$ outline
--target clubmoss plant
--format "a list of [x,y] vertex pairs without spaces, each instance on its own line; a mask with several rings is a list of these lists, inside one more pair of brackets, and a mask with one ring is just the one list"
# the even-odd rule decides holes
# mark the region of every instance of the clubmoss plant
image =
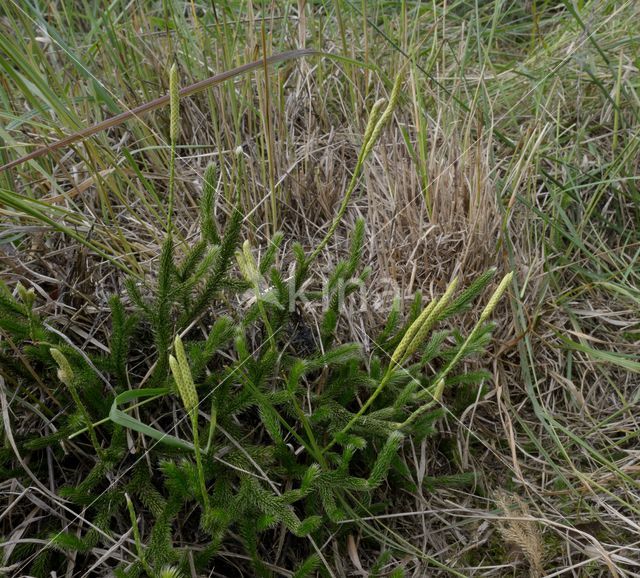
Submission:
[[71,365],[65,356],[59,349],[51,348],[50,353],[57,363],[59,367],[57,374],[60,381],[66,385],[77,408],[83,416],[91,442],[98,456],[103,456],[103,450],[95,433],[91,418],[84,403],[79,395],[77,390],[75,374]]
[[168,187],[167,231],[170,237],[172,232],[172,228],[175,188],[175,172],[176,146],[179,135],[180,125],[180,102],[178,80],[178,72],[175,62],[170,69],[170,88],[169,92],[170,102],[170,169]]
[[399,74],[396,79],[388,102],[383,112],[380,111],[386,102],[382,99],[376,101],[371,109],[363,140],[353,173],[339,209],[330,227],[325,236],[305,261],[305,269],[313,262],[322,251],[333,236],[348,206],[349,201],[358,182],[365,161],[370,154],[384,127],[390,119],[399,101],[402,84],[404,78],[403,74]]
[[[94,466],[64,490],[63,496],[82,507],[97,529],[106,529],[117,520],[146,520],[133,528],[139,556],[123,563],[116,573],[123,576],[160,575],[169,567],[186,575],[192,562],[202,573],[219,562],[220,551],[239,548],[249,556],[255,575],[268,575],[269,543],[280,531],[288,534],[295,554],[291,569],[325,568],[315,549],[330,533],[349,531],[342,519],[376,503],[376,494],[387,476],[402,480],[406,475],[396,458],[407,438],[433,436],[447,388],[455,387],[459,362],[487,342],[489,314],[509,284],[509,275],[500,284],[479,318],[479,323],[464,340],[451,341],[449,331],[429,333],[449,317],[468,307],[491,280],[491,272],[456,297],[454,281],[442,295],[399,327],[399,316],[392,312],[390,323],[376,340],[377,351],[367,364],[359,345],[340,342],[335,317],[341,315],[343,303],[310,292],[304,298],[328,302],[331,323],[323,323],[325,350],[300,356],[287,337],[291,295],[281,271],[272,264],[268,273],[273,285],[271,294],[260,293],[242,317],[231,311],[222,317],[223,294],[248,289],[246,265],[234,276],[229,261],[217,293],[211,293],[209,304],[217,311],[215,318],[206,310],[197,317],[212,324],[203,338],[189,328],[173,338],[173,353],[167,357],[170,371],[158,376],[154,387],[141,387],[132,373],[124,383],[118,375],[132,365],[131,335],[146,327],[158,331],[149,297],[134,293],[128,307],[140,323],[128,324],[122,316],[120,300],[113,299],[111,354],[90,353],[93,364],[110,375],[116,391],[110,407],[90,402],[91,385],[91,368],[81,356],[62,355],[58,338],[4,288],[0,302],[0,324],[5,331],[11,326],[22,351],[45,377],[51,356],[79,414],[55,417],[58,434],[23,443],[35,465],[42,451],[61,452],[66,438],[74,434],[74,446],[82,449],[84,436],[97,452]],[[184,278],[180,273],[191,254],[182,257],[168,274],[169,327],[178,326],[207,288],[200,265],[209,259],[206,249]],[[52,547],[81,556],[105,538],[98,530],[79,535],[57,530],[48,536]],[[340,272],[352,274],[361,246],[359,222],[349,258],[337,266],[332,290],[339,286]],[[173,526],[186,510],[193,512],[186,528],[191,545],[176,542]],[[207,446],[201,447],[198,412],[208,414]],[[146,354],[152,367],[162,356],[154,339]],[[249,246],[242,251],[253,273],[265,270],[264,263],[249,259]],[[221,267],[223,235],[213,257],[213,276]],[[188,439],[181,435],[183,418],[191,425]],[[133,460],[125,460],[132,442],[137,450]],[[175,409],[172,394],[176,389],[182,404]],[[262,257],[273,263],[275,254]],[[434,374],[426,368],[441,366]],[[172,421],[159,417],[174,414]],[[30,335],[40,336],[34,345]],[[46,354],[38,345],[46,342]],[[470,382],[483,378],[469,375]]]
[[199,441],[198,414],[199,403],[198,396],[189,365],[182,341],[179,335],[177,335],[174,342],[174,346],[176,357],[170,355],[169,360],[174,379],[185,409],[191,420],[194,451],[198,473],[198,478],[201,488],[203,502],[206,514],[208,507],[208,496],[202,462],[200,445]]
[[[57,473],[68,482],[59,492],[91,521],[90,529],[47,527],[46,547],[25,564],[39,574],[61,563],[57,551],[86,557],[98,544],[107,547],[112,525],[130,526],[137,553],[112,570],[119,576],[174,576],[207,573],[225,563],[225,552],[238,551],[250,561],[252,574],[270,577],[271,544],[282,536],[288,542],[287,566],[299,576],[333,572],[319,545],[356,525],[371,540],[380,538],[357,520],[365,511],[382,507],[378,494],[386,478],[408,485],[412,484],[398,457],[407,439],[434,436],[447,388],[456,387],[456,369],[467,355],[481,351],[490,335],[489,315],[509,285],[510,275],[502,281],[466,340],[447,328],[433,331],[447,319],[467,308],[492,280],[492,270],[456,296],[457,278],[424,309],[419,294],[404,325],[399,324],[403,313],[396,304],[368,359],[359,344],[343,342],[338,328],[346,300],[366,282],[369,269],[359,267],[364,245],[364,220],[355,223],[349,256],[334,267],[322,292],[303,289],[314,276],[311,266],[334,233],[354,189],[361,167],[397,104],[402,78],[397,78],[388,105],[374,104],[354,175],[326,237],[308,255],[299,244],[292,247],[296,273],[288,278],[278,263],[288,262],[280,247],[283,236],[276,233],[259,260],[248,241],[239,247],[243,216],[238,205],[229,207],[226,227],[220,227],[214,217],[216,168],[207,168],[199,213],[201,238],[187,249],[174,242],[173,206],[175,149],[179,126],[176,67],[171,68],[171,160],[166,241],[160,254],[156,284],[139,285],[132,277],[126,283],[126,295],[111,298],[111,335],[108,352],[91,351],[79,356],[34,313],[34,295],[19,289],[17,299],[5,286],[0,289],[0,329],[11,334],[21,358],[4,349],[0,353],[13,374],[9,387],[16,387],[33,368],[47,382],[56,368],[66,390],[57,393],[60,405],[72,403],[76,411],[48,416],[55,433],[21,441],[38,475],[47,467],[46,453],[77,463],[77,475],[67,477],[63,468]],[[289,333],[295,312],[310,303],[323,305],[317,347],[299,351]],[[251,304],[239,311],[230,305],[236,294],[249,290],[254,294]],[[202,447],[199,417],[203,413],[208,426],[206,447]],[[484,374],[467,374],[466,385],[483,380]],[[85,465],[88,441],[95,457]]]

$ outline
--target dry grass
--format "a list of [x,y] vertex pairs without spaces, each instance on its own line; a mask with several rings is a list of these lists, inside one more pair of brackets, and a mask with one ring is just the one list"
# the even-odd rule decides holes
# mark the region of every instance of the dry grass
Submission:
[[[325,270],[347,251],[346,237],[358,216],[367,222],[366,260],[373,270],[365,301],[383,302],[390,287],[408,299],[418,290],[438,295],[457,271],[470,280],[491,266],[518,272],[509,303],[501,308],[489,365],[494,378],[460,417],[448,415],[441,424],[444,443],[422,442],[403,455],[418,489],[412,495],[389,488],[390,511],[362,521],[396,545],[395,554],[379,575],[401,565],[408,576],[436,576],[450,571],[427,566],[420,552],[465,576],[637,576],[640,572],[640,468],[637,450],[640,324],[638,206],[638,41],[632,25],[640,15],[634,3],[590,2],[581,12],[587,33],[568,9],[530,2],[502,10],[495,2],[421,8],[411,19],[398,6],[368,7],[369,25],[350,2],[308,6],[302,18],[296,3],[275,6],[267,21],[267,40],[273,52],[297,39],[334,53],[345,53],[334,8],[340,5],[351,56],[368,61],[380,70],[315,58],[281,67],[267,78],[259,72],[182,102],[175,222],[181,239],[188,245],[197,235],[195,215],[205,165],[212,159],[220,165],[218,219],[224,223],[231,195],[238,194],[246,211],[245,233],[255,247],[264,248],[273,231],[274,215],[287,244],[298,241],[309,249],[323,238],[346,188],[361,142],[367,110],[377,98],[388,95],[390,83],[406,60],[399,49],[418,54],[405,81],[404,98],[374,151],[336,237],[319,258],[318,269]],[[4,189],[46,203],[44,211],[146,279],[154,276],[164,232],[168,114],[161,112],[102,134],[74,149],[0,176]],[[74,54],[91,43],[90,72],[121,107],[129,107],[166,92],[166,63],[177,57],[185,84],[257,56],[262,21],[257,9],[224,33],[212,18],[172,13],[175,31],[156,30],[142,8],[134,8],[113,27],[117,45],[107,46],[106,25],[97,42],[78,18],[52,6],[53,21],[74,20],[64,34]],[[2,280],[13,286],[18,282],[37,290],[39,311],[81,348],[104,349],[107,296],[121,288],[124,273],[80,243],[6,204],[0,206]],[[44,58],[39,73],[72,111],[64,120],[44,95],[45,110],[36,110],[5,68],[0,92],[6,104],[3,155],[13,158],[28,144],[43,142],[99,118],[106,106],[82,98],[96,93],[55,39],[13,39],[29,47],[23,70]],[[2,484],[4,553],[25,542],[41,516],[53,515],[73,525],[73,517],[55,496],[55,479],[29,490],[10,478]],[[366,575],[377,554],[354,535],[352,544],[327,544],[325,554],[338,575]],[[355,302],[344,333],[370,348],[385,314],[370,307],[363,315]],[[4,431],[19,437],[29,406],[3,394]],[[18,6],[8,5],[0,21],[4,36],[15,24],[24,36],[35,27]],[[133,547],[125,529],[111,549],[94,551],[96,574],[107,559],[117,560]],[[451,475],[452,485],[433,490],[430,478]],[[455,475],[473,472],[473,482],[456,483]],[[472,327],[478,312],[469,312],[464,328]],[[268,106],[271,144],[264,128]],[[382,35],[394,34],[395,48]],[[71,559],[65,572],[75,577]],[[7,124],[22,117],[19,129]]]

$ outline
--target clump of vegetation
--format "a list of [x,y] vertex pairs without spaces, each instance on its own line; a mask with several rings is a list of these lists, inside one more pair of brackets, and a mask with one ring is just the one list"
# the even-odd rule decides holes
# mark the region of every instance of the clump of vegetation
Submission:
[[[29,573],[44,576],[59,566],[66,552],[79,557],[97,547],[109,548],[116,528],[130,526],[136,550],[114,570],[118,576],[188,576],[191,567],[203,573],[230,551],[248,558],[256,575],[269,576],[276,560],[299,576],[330,570],[319,547],[335,533],[348,534],[350,525],[382,507],[377,491],[383,483],[412,485],[399,456],[407,435],[417,442],[435,434],[434,425],[447,409],[440,405],[445,389],[474,386],[485,378],[484,372],[456,372],[461,359],[482,352],[492,333],[489,317],[512,278],[508,274],[499,285],[467,338],[454,331],[434,331],[440,322],[469,308],[495,275],[492,269],[456,295],[456,278],[441,296],[425,306],[419,293],[404,324],[397,304],[367,358],[359,344],[338,342],[337,331],[343,304],[366,280],[369,270],[361,267],[365,221],[356,222],[348,257],[336,265],[322,291],[314,290],[312,267],[317,250],[307,254],[300,245],[293,245],[293,274],[287,277],[282,270],[281,233],[273,236],[268,250],[257,260],[248,241],[240,246],[241,209],[235,205],[223,231],[213,219],[215,167],[207,170],[200,211],[200,239],[188,249],[175,243],[171,219],[175,184],[170,170],[167,231],[155,284],[142,287],[133,277],[126,282],[126,303],[119,294],[111,297],[109,352],[82,353],[60,331],[54,331],[35,313],[35,293],[18,286],[16,296],[4,285],[0,294],[0,327],[10,338],[1,351],[13,392],[23,388],[52,433],[42,436],[27,432],[16,441],[17,451],[37,477],[53,462],[57,480],[66,480],[57,493],[86,524],[80,533],[46,524],[40,537],[47,546],[32,554],[17,547],[6,563],[29,561]],[[327,304],[320,320],[320,341],[298,349],[291,333],[292,319],[303,305],[320,301]],[[365,158],[395,104],[393,93],[385,112],[381,103],[375,104],[360,158]],[[54,411],[25,386],[33,372],[63,411]],[[172,70],[171,144],[174,151],[179,126],[177,89]],[[240,313],[226,306],[239,291],[252,294],[252,304]],[[132,376],[131,368],[144,362],[149,369],[141,382]],[[4,453],[4,469],[16,467],[10,453]],[[327,243],[336,228],[335,223],[321,244]]]
[[[627,575],[637,568],[640,497],[637,465],[640,299],[638,170],[640,3],[609,0],[549,1],[355,2],[351,0],[268,2],[242,0],[84,3],[5,1],[0,11],[0,275],[3,324],[0,328],[0,574],[89,576],[134,573],[163,576],[354,575],[505,576],[552,573],[592,576]],[[450,306],[484,276],[496,275],[477,299],[454,316],[432,313],[446,296]],[[239,490],[277,500],[309,533],[245,499]],[[514,271],[508,298],[478,324],[488,297],[507,271]],[[351,451],[345,476],[361,481],[355,489],[321,481],[339,470]],[[375,488],[371,477],[388,442],[392,459]],[[261,525],[253,539],[241,522],[251,517]],[[322,503],[324,487],[331,488],[336,511]],[[214,492],[226,482],[228,500]],[[489,343],[488,317],[497,323]],[[350,262],[360,244],[361,264]]]
[[[51,455],[65,484],[58,492],[87,523],[82,533],[70,533],[54,524],[41,533],[48,546],[33,557],[29,572],[40,576],[61,563],[56,551],[84,553],[99,545],[109,546],[114,527],[129,524],[128,509],[138,552],[117,569],[120,576],[160,575],[167,564],[186,571],[190,563],[203,572],[224,547],[248,555],[256,575],[269,575],[270,545],[286,541],[286,566],[304,576],[322,564],[319,545],[335,532],[347,533],[350,525],[338,523],[378,510],[376,491],[383,483],[410,484],[398,455],[408,434],[416,441],[435,434],[434,424],[445,411],[438,403],[447,387],[475,385],[485,377],[483,373],[455,373],[459,360],[482,351],[491,336],[488,318],[510,277],[499,286],[467,339],[452,331],[431,331],[438,323],[468,307],[493,278],[492,270],[456,296],[455,280],[441,297],[424,307],[419,294],[405,323],[394,309],[368,360],[358,344],[335,341],[342,302],[366,279],[367,270],[358,271],[365,222],[359,221],[353,234],[349,258],[339,263],[331,275],[326,292],[302,290],[310,274],[295,274],[288,280],[276,264],[281,236],[274,236],[270,250],[257,261],[246,242],[235,258],[241,214],[236,210],[223,233],[212,227],[208,212],[201,212],[202,239],[178,262],[171,236],[165,242],[156,286],[143,292],[133,280],[127,284],[128,306],[118,295],[111,298],[111,336],[108,354],[82,354],[57,332],[51,332],[34,311],[35,294],[19,286],[17,298],[4,286],[0,295],[0,327],[10,335],[14,346],[2,350],[3,364],[10,369],[8,387],[28,394],[53,433],[45,436],[28,434],[16,440],[18,452],[38,477]],[[299,303],[323,299],[330,303],[321,320],[322,340],[310,350],[296,351],[289,328]],[[209,318],[208,308],[247,288],[255,292],[254,302],[240,317],[232,311]],[[34,371],[64,412],[55,412],[25,386]],[[153,359],[146,388],[131,378],[130,368],[141,361]],[[297,272],[306,265],[307,257],[298,246],[295,257]],[[23,548],[16,549],[7,563],[29,557]],[[15,468],[11,453],[5,453],[4,468]],[[203,207],[210,206],[211,188],[205,187]],[[173,526],[181,513],[180,544]],[[266,291],[258,281],[264,275],[271,285]],[[206,327],[203,338],[195,327]]]

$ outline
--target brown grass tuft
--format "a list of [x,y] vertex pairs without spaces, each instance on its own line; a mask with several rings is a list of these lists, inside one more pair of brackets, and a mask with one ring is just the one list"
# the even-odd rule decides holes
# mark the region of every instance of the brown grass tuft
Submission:
[[497,524],[498,530],[506,542],[515,548],[524,556],[528,564],[531,578],[539,578],[543,575],[544,545],[539,525],[534,519],[530,517],[528,505],[519,496],[500,491],[496,494],[496,502],[498,507],[503,513],[503,518]]

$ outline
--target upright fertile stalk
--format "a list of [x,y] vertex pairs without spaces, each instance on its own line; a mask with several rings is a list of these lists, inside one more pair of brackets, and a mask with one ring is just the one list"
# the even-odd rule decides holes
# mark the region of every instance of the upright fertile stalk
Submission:
[[268,341],[272,349],[275,347],[274,334],[268,315],[263,303],[260,291],[260,283],[261,277],[258,266],[251,252],[249,240],[243,242],[242,250],[236,252],[236,259],[241,272],[245,278],[252,286],[256,299],[256,303],[261,315],[268,337]]
[[140,534],[137,518],[133,504],[128,493],[125,493],[126,502],[129,513],[134,540],[134,541],[140,562],[148,575],[153,575],[153,572],[147,561],[145,551]]
[[426,308],[409,328],[398,346],[392,355],[391,363],[387,371],[387,375],[394,370],[396,365],[400,365],[417,350],[424,341],[429,332],[449,303],[458,283],[458,279],[456,276],[450,284],[441,298],[433,302]]
[[[458,282],[457,276],[450,284],[441,298],[431,303],[411,325],[393,354],[386,372],[376,389],[358,412],[337,435],[344,435],[350,430],[359,418],[363,415],[385,388],[397,367],[415,352],[425,340],[429,332],[433,327],[442,313],[450,302]],[[332,447],[338,439],[335,437],[325,449],[325,451]]]
[[513,277],[513,272],[510,272],[503,278],[491,297],[481,314],[477,323],[459,350],[456,355],[446,367],[440,375],[440,379],[444,379],[449,372],[453,369],[463,356],[468,348],[482,328],[483,324],[487,321],[511,282]]
[[350,198],[358,182],[364,162],[371,152],[384,126],[391,117],[399,99],[403,79],[403,75],[399,74],[394,84],[388,104],[381,116],[380,110],[384,104],[384,100],[379,100],[373,105],[365,132],[363,142],[354,171],[337,214],[325,236],[313,252],[307,259],[305,264],[307,268],[318,256],[332,237],[346,211]]
[[181,338],[179,335],[175,337],[174,346],[176,357],[170,354],[169,362],[177,387],[185,409],[191,419],[192,430],[195,458],[205,511],[208,510],[208,506],[209,502],[201,456],[201,451],[199,441],[198,418],[198,411],[199,401],[198,396]]
[[171,150],[170,169],[168,189],[168,211],[167,230],[170,235],[172,231],[172,224],[174,201],[175,171],[176,144],[179,134],[179,118],[180,114],[179,107],[179,97],[178,74],[175,62],[170,69],[170,89],[169,93],[170,101],[170,146]]
[[59,380],[67,386],[74,402],[81,413],[85,421],[89,437],[99,458],[103,456],[104,452],[97,438],[90,415],[79,395],[77,390],[75,374],[69,362],[61,351],[55,348],[51,348],[50,352],[52,356],[57,363],[59,368],[57,373]]
[[506,291],[513,278],[513,272],[509,272],[501,281],[489,300],[481,314],[477,323],[455,356],[440,374],[438,375],[434,392],[431,387],[424,392],[418,397],[423,398],[428,394],[432,397],[432,401],[422,406],[412,413],[400,427],[405,427],[414,421],[420,415],[430,408],[439,400],[445,385],[445,378],[448,374],[456,365],[464,355],[469,346],[476,337]]

